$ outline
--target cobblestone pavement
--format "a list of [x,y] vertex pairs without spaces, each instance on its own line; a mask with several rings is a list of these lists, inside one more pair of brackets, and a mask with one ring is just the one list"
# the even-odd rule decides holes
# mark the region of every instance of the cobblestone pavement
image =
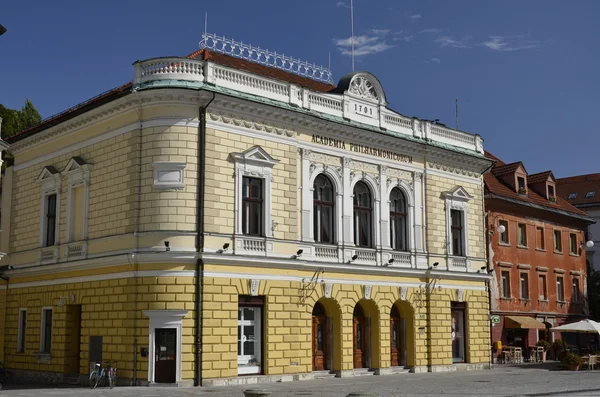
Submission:
[[102,389],[90,390],[86,388],[25,388],[5,387],[1,397],[57,396],[134,397],[194,397],[211,396],[216,397],[243,396],[242,391],[250,388],[263,389],[271,392],[271,397],[306,396],[343,397],[352,392],[368,392],[380,397],[467,397],[471,396],[516,397],[560,396],[569,397],[600,397],[600,371],[557,371],[554,363],[541,365],[496,366],[491,370],[467,372],[411,374],[349,378],[341,378],[244,386],[201,388],[189,388],[117,387],[113,389]]

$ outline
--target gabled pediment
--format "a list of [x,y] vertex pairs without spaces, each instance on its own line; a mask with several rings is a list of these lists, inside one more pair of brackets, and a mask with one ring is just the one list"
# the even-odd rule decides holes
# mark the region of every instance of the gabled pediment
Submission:
[[254,146],[249,149],[243,152],[232,154],[237,162],[259,164],[272,167],[280,161],[275,159],[267,153],[264,149],[259,146]]
[[43,182],[51,180],[54,181],[56,177],[60,175],[59,171],[53,166],[45,166],[40,174],[35,181],[39,182]]
[[79,171],[84,172],[88,171],[90,164],[86,163],[81,157],[77,156],[73,157],[72,157],[63,171],[62,174],[65,175],[75,172]]
[[365,71],[347,74],[341,78],[336,89],[334,92],[347,94],[367,101],[376,103],[384,106],[388,105],[382,85],[374,75]]
[[458,186],[453,189],[449,191],[444,193],[444,195],[447,199],[464,201],[468,201],[472,199],[473,197],[469,195],[469,194],[462,186]]

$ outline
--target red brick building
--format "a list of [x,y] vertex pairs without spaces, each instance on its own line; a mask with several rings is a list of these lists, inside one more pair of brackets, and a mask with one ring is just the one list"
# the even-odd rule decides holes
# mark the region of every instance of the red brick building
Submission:
[[492,342],[501,341],[503,346],[510,345],[523,347],[524,353],[540,339],[552,340],[562,337],[570,344],[577,344],[576,334],[552,335],[549,328],[586,318],[588,311],[587,306],[585,244],[584,230],[593,220],[556,194],[556,181],[551,171],[528,175],[522,162],[506,164],[487,152],[487,157],[496,161],[495,167],[484,177],[487,237],[488,241],[488,270],[493,276],[490,286],[492,314],[500,316],[500,323],[492,327]]

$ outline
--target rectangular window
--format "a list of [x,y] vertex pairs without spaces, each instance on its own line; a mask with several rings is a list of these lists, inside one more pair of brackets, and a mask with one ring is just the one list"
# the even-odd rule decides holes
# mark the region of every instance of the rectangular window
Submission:
[[585,197],[588,198],[594,197],[596,192],[595,189],[594,191],[590,191],[586,193]]
[[554,189],[555,188],[551,185],[548,185],[548,199],[551,200],[554,198],[555,198]]
[[529,295],[528,274],[526,273],[521,273],[520,276],[521,295],[521,299],[529,299]]
[[19,314],[18,332],[18,336],[17,353],[21,353],[25,352],[26,338],[27,313],[26,309],[20,309]]
[[499,225],[504,226],[505,230],[504,232],[499,234],[499,240],[500,242],[505,244],[509,244],[508,224],[508,221],[502,220],[500,222],[499,220]]
[[72,187],[71,198],[71,202],[70,225],[69,224],[70,232],[70,241],[80,241],[84,239],[85,197],[85,186],[82,185]]
[[519,223],[518,226],[518,245],[526,247],[527,245],[526,224],[523,224]]
[[263,188],[263,180],[258,178],[243,177],[242,206],[242,230],[244,234],[249,235],[262,236],[264,227],[263,222],[264,211]]
[[238,317],[238,375],[259,374],[263,371],[261,370],[262,350],[262,340],[263,336],[262,329],[262,322],[264,301],[262,297],[248,296],[239,296]]
[[525,189],[525,178],[521,177],[517,177],[518,185],[518,190]]
[[55,241],[56,233],[55,234],[56,226],[57,202],[57,194],[51,194],[46,197],[45,232],[45,246],[51,246],[55,245]]
[[564,285],[563,278],[562,276],[558,276],[557,279],[557,300],[563,302],[564,302]]
[[548,299],[547,292],[547,279],[545,274],[543,274],[539,276],[539,299],[542,300],[546,300]]
[[510,275],[509,271],[503,271],[501,272],[502,292],[502,297],[505,298],[511,298],[510,285]]
[[573,278],[573,283],[572,300],[574,303],[578,303],[579,301],[579,279],[577,278]]
[[562,239],[561,232],[562,231],[557,230],[555,230],[554,233],[554,250],[557,252],[562,252],[562,244],[561,237]]
[[571,192],[568,197],[568,199],[575,199],[577,197],[578,193],[576,192]]
[[536,230],[536,248],[539,249],[543,250],[545,249],[544,232],[544,228],[542,227],[537,227]]
[[464,247],[464,238],[463,211],[451,209],[451,224],[452,246],[452,255],[457,256],[465,256]]
[[570,236],[570,253],[573,254],[577,254],[577,238],[576,234],[571,233]]
[[42,318],[41,320],[42,324],[41,333],[42,331],[41,338],[41,353],[51,353],[52,329],[52,309],[42,309]]

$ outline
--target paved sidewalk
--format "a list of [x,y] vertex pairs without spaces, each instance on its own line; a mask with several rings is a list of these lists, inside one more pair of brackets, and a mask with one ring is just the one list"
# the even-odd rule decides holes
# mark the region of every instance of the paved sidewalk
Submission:
[[513,366],[497,365],[492,370],[446,373],[403,374],[384,376],[375,376],[339,379],[341,378],[244,386],[203,388],[173,388],[117,387],[113,389],[61,388],[48,388],[11,390],[6,387],[1,397],[58,396],[73,397],[77,396],[114,397],[200,397],[204,396],[219,397],[243,397],[242,391],[249,388],[258,388],[270,391],[272,397],[310,396],[329,397],[344,397],[351,392],[366,391],[377,394],[381,397],[467,397],[471,396],[492,397],[540,397],[544,396],[589,397],[600,396],[600,371],[582,371],[576,372],[556,370],[555,363],[550,364]]

